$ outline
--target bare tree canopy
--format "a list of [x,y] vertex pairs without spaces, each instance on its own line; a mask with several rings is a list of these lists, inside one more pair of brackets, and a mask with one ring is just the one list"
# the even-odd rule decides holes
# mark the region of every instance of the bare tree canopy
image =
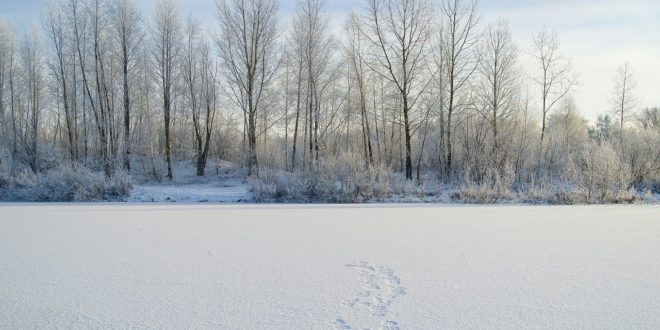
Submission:
[[622,131],[626,121],[627,121],[635,115],[638,105],[638,100],[634,92],[638,84],[631,66],[627,61],[626,63],[618,67],[615,75],[613,79],[614,85],[613,92],[613,96],[611,100],[613,114],[619,119],[620,128]]
[[152,30],[153,38],[152,50],[156,63],[157,73],[159,80],[162,97],[165,139],[165,149],[167,164],[167,176],[170,180],[173,178],[172,163],[171,127],[172,113],[172,105],[174,101],[175,94],[174,85],[179,73],[179,65],[181,49],[181,38],[182,34],[179,9],[173,0],[161,0],[156,8]]
[[572,89],[577,85],[577,76],[573,73],[571,60],[563,57],[559,52],[559,43],[557,34],[544,29],[533,36],[533,49],[532,54],[537,64],[539,72],[533,79],[540,88],[542,104],[542,114],[541,141],[544,141],[547,115],[559,101],[569,94]]
[[257,119],[260,111],[265,111],[268,105],[262,103],[275,75],[279,63],[277,39],[278,34],[277,25],[279,1],[275,0],[221,0],[217,2],[220,22],[220,34],[217,39],[217,43],[225,72],[233,98],[244,114],[247,129],[248,151],[248,170],[249,174],[258,173],[257,146]]
[[491,162],[494,167],[499,170],[503,170],[503,160],[500,154],[502,144],[507,141],[501,137],[503,127],[506,122],[514,116],[519,104],[520,78],[518,64],[518,51],[513,42],[507,21],[502,20],[486,28],[485,35],[482,40],[481,51],[481,60],[478,70],[480,77],[479,87],[476,93],[478,98],[476,105],[476,109],[490,126],[492,134]]
[[475,53],[479,38],[477,27],[479,20],[477,9],[477,0],[443,0],[441,6],[442,17],[440,35],[440,51],[442,58],[439,71],[442,77],[447,80],[442,92],[446,91],[448,95],[447,107],[447,120],[445,124],[441,117],[443,125],[441,140],[444,142],[442,147],[443,153],[443,171],[446,176],[451,176],[453,155],[452,118],[455,112],[465,107],[466,103],[460,101],[461,95],[478,67],[478,54]]
[[431,31],[432,8],[428,0],[367,0],[368,4],[367,12],[364,17],[364,27],[365,37],[375,49],[371,57],[372,67],[383,77],[395,85],[398,90],[400,97],[405,135],[405,162],[406,178],[412,181],[412,154],[411,147],[412,141],[411,114],[420,96],[428,85],[428,79],[423,78],[423,72],[425,68],[424,62],[429,54],[430,47],[429,42]]

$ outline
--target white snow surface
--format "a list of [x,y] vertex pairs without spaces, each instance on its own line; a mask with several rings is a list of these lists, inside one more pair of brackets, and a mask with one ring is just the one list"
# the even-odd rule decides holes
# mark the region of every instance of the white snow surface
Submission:
[[349,206],[291,205],[131,205],[119,204],[57,205],[13,204],[0,206],[0,329],[427,329],[438,328],[461,329],[569,329],[582,328],[645,329],[660,328],[660,208],[656,206],[580,206],[576,207],[508,206],[363,205]]
[[194,167],[189,163],[180,161],[174,163],[175,173],[173,182],[165,179],[161,182],[154,182],[147,180],[141,175],[136,175],[134,185],[130,195],[126,200],[127,202],[138,203],[144,202],[153,203],[196,203],[200,202],[217,203],[230,203],[245,202],[252,199],[249,190],[245,175],[240,168],[230,162],[212,160],[207,167],[207,175],[203,177],[196,176]]
[[247,201],[250,197],[249,193],[249,189],[246,183],[235,180],[220,182],[212,181],[207,183],[189,184],[156,184],[148,185],[138,184],[133,187],[130,197],[126,200],[129,202],[156,202],[160,203],[169,202],[175,202],[194,203],[199,202],[222,203],[234,203]]

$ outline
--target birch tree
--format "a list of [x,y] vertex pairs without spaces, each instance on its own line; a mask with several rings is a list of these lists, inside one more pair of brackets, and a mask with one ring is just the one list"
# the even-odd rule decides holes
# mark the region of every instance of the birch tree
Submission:
[[175,95],[175,83],[178,73],[178,63],[180,59],[182,35],[179,10],[176,4],[171,0],[161,0],[157,5],[154,17],[152,36],[152,51],[154,55],[159,83],[162,99],[163,117],[164,121],[165,147],[167,166],[167,176],[171,181],[173,177],[172,166],[172,138],[171,131],[172,111]]
[[67,135],[67,139],[70,159],[73,163],[78,161],[77,148],[77,142],[76,115],[74,110],[76,99],[76,91],[70,85],[73,67],[71,49],[68,41],[72,39],[68,30],[63,9],[59,4],[53,3],[48,7],[47,13],[44,19],[44,29],[52,47],[53,54],[51,66],[58,87],[57,89],[60,93],[55,97],[62,102],[64,113]]
[[533,36],[533,50],[532,54],[536,63],[539,73],[533,79],[540,88],[541,96],[542,116],[541,139],[542,144],[545,136],[547,116],[554,106],[567,95],[577,84],[577,76],[573,73],[570,59],[564,58],[559,52],[559,41],[556,32],[550,32],[544,28],[542,31]]
[[432,13],[431,4],[426,0],[367,0],[367,11],[364,17],[364,35],[375,49],[374,55],[371,59],[373,68],[383,77],[392,83],[398,91],[401,107],[402,122],[405,140],[405,171],[407,180],[413,180],[411,143],[412,139],[411,113],[427,85],[423,72],[428,52]]
[[24,104],[27,115],[27,128],[25,132],[28,137],[25,142],[25,147],[29,160],[30,167],[35,174],[39,171],[39,148],[39,137],[42,111],[44,106],[45,77],[43,70],[43,60],[40,48],[40,38],[35,26],[26,35],[21,50],[22,67],[24,95],[27,99]]
[[13,101],[12,97],[8,91],[10,86],[11,69],[13,60],[14,45],[13,34],[10,24],[0,18],[0,122],[0,136],[4,139],[9,139],[9,125],[11,110],[13,107]]
[[181,70],[185,87],[186,103],[192,115],[193,134],[197,157],[196,172],[197,176],[204,176],[209,151],[214,119],[218,102],[218,69],[212,55],[209,43],[199,33],[199,22],[189,16],[185,30],[185,39],[184,53]]
[[115,31],[115,35],[120,46],[120,61],[122,77],[123,121],[123,168],[130,172],[131,141],[130,137],[131,117],[131,72],[139,46],[142,39],[141,28],[140,24],[141,16],[132,0],[114,0],[112,11],[112,21]]
[[257,120],[261,111],[265,111],[268,105],[264,104],[266,91],[270,86],[279,64],[277,38],[277,12],[280,3],[276,0],[219,0],[217,4],[220,22],[220,29],[217,41],[222,63],[232,96],[235,102],[244,114],[247,133],[248,147],[247,165],[249,175],[258,174],[257,143]]
[[200,62],[201,98],[201,106],[193,121],[197,151],[197,176],[204,176],[210,149],[210,144],[213,132],[215,119],[217,111],[219,99],[219,68],[211,53],[211,48],[208,42],[204,40],[200,45]]
[[481,59],[478,71],[481,78],[477,92],[478,100],[477,110],[490,126],[492,135],[491,164],[499,171],[503,170],[504,160],[500,155],[504,142],[501,131],[503,124],[513,116],[518,105],[519,91],[518,51],[513,42],[507,21],[501,20],[496,23],[487,27],[482,40],[481,51]]
[[303,102],[305,109],[306,150],[308,157],[308,165],[319,159],[319,135],[322,103],[332,69],[330,65],[333,54],[332,46],[334,43],[328,31],[328,20],[323,12],[324,0],[299,0],[293,24],[293,35],[291,36],[298,44],[295,49],[300,53],[296,55],[301,58],[302,69],[301,78],[305,82],[304,87],[301,83],[298,92],[301,96],[305,92]]
[[346,51],[348,60],[357,84],[357,90],[359,97],[359,109],[361,120],[363,145],[364,149],[365,159],[367,163],[373,165],[374,161],[372,144],[371,139],[371,132],[369,122],[369,117],[367,111],[367,84],[366,79],[368,78],[367,65],[365,60],[366,50],[364,38],[361,31],[362,25],[360,18],[357,14],[352,13],[347,24],[346,31]]
[[635,116],[638,103],[637,97],[634,93],[637,83],[631,66],[627,61],[626,63],[618,67],[614,79],[614,83],[613,96],[611,101],[612,105],[612,112],[619,124],[619,132],[621,148],[624,147],[623,139],[624,133],[624,126],[627,121]]
[[442,70],[446,76],[447,105],[446,137],[441,138],[446,144],[444,152],[446,154],[445,165],[446,176],[452,175],[453,157],[453,114],[468,105],[460,102],[459,97],[468,86],[470,80],[477,68],[478,58],[475,54],[479,38],[477,27],[479,20],[477,10],[477,0],[443,0],[441,8],[442,20],[441,50],[444,54],[442,63],[447,66]]

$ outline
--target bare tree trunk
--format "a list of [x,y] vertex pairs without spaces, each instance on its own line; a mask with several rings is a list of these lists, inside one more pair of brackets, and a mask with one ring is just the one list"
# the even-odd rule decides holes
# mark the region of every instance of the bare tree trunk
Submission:
[[172,113],[172,105],[174,93],[174,80],[176,76],[177,62],[179,60],[181,33],[179,10],[175,5],[172,0],[161,0],[156,9],[155,16],[155,26],[153,38],[153,44],[157,65],[157,69],[161,85],[163,101],[163,113],[165,137],[164,146],[166,155],[167,169],[167,179],[173,180],[172,160],[172,139],[171,135]]
[[130,173],[131,165],[131,138],[130,134],[131,124],[131,106],[129,68],[134,55],[133,53],[138,46],[140,37],[139,24],[140,16],[134,4],[129,0],[116,0],[113,9],[112,14],[118,40],[121,47],[121,58],[122,74],[123,92],[122,96],[123,102],[123,144],[124,148],[123,153],[123,169]]
[[293,140],[291,162],[291,170],[295,171],[296,159],[297,142],[299,123],[301,107],[301,96],[302,64],[302,60],[299,61],[297,84],[296,107],[296,115],[295,119]]
[[452,136],[453,126],[452,120],[454,112],[460,108],[456,102],[459,94],[476,69],[477,61],[471,51],[477,40],[476,26],[478,22],[477,13],[477,0],[443,0],[441,11],[445,25],[442,30],[442,46],[447,67],[448,95],[445,148],[446,153],[445,172],[449,180],[453,174],[453,140]]

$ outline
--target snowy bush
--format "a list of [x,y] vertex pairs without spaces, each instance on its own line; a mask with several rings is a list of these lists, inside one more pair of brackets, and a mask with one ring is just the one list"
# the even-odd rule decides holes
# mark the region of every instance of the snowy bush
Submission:
[[574,170],[574,180],[583,196],[583,202],[588,203],[627,202],[634,201],[635,193],[631,184],[632,180],[629,165],[623,162],[610,143],[603,143],[599,145],[589,145],[582,152]]
[[485,172],[485,174],[477,180],[468,178],[465,183],[458,188],[452,195],[452,200],[459,200],[463,202],[471,203],[488,204],[495,203],[502,200],[512,200],[514,196],[513,187],[515,180],[515,173],[509,167],[501,172],[489,167]]
[[[397,192],[392,190],[393,183],[397,182],[396,175],[390,170],[383,166],[366,166],[359,156],[349,155],[340,155],[336,158],[318,161],[318,164],[294,174],[262,168],[258,177],[254,177],[249,180],[250,187],[256,200],[263,201],[316,202],[347,203],[361,202],[373,199],[382,200]],[[397,183],[396,187],[405,187]]]
[[69,166],[60,166],[43,173],[35,174],[27,170],[22,170],[11,177],[7,184],[0,186],[0,200],[13,201],[54,202],[74,201],[81,202],[117,200],[130,194],[131,186],[130,179],[125,173],[119,172],[109,179],[101,172],[95,172],[84,166],[73,167]]
[[270,200],[287,200],[289,188],[289,180],[285,179],[291,176],[289,173],[271,168],[261,168],[258,176],[255,176],[248,178],[248,183],[255,199],[259,201]]
[[11,168],[10,164],[11,160],[9,154],[5,148],[0,147],[0,189],[9,185],[11,181]]

